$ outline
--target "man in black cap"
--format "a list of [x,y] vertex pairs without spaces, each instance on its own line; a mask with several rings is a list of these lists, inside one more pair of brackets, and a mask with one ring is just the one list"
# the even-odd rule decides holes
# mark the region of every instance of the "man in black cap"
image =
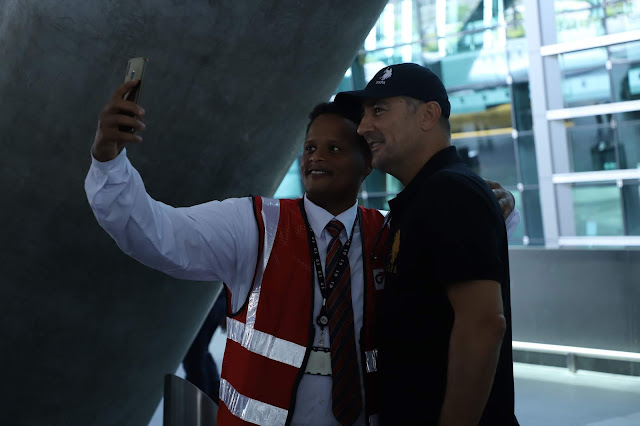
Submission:
[[372,152],[374,166],[398,178],[406,187],[390,204],[391,249],[386,268],[386,284],[377,313],[377,332],[380,345],[379,362],[381,401],[381,422],[386,424],[475,425],[517,425],[514,413],[514,392],[512,358],[509,265],[506,228],[498,201],[485,181],[467,167],[451,143],[449,117],[451,108],[446,90],[441,81],[430,69],[417,64],[403,63],[381,69],[362,91],[338,93],[335,102],[349,102],[364,107],[364,115],[357,131],[367,140]]

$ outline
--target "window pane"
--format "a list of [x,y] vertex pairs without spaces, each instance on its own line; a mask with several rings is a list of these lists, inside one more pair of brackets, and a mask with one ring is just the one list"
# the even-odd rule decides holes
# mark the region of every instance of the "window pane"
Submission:
[[612,75],[614,87],[614,99],[617,101],[627,101],[640,99],[640,43],[629,43],[610,47],[610,51],[612,66]]
[[400,181],[391,175],[387,174],[385,176],[386,180],[386,184],[387,192],[392,194],[396,194],[402,191],[404,187]]
[[421,48],[419,43],[412,43],[414,44],[405,45],[393,48],[387,48],[371,52],[367,52],[364,58],[364,65],[365,80],[368,82],[381,69],[389,65],[406,62],[423,63],[420,50]]
[[375,25],[369,34],[365,41],[365,49],[370,50],[386,47],[391,47],[398,44],[409,43],[418,39],[419,35],[418,29],[416,25],[417,20],[413,12],[412,1],[406,0],[404,1],[389,1],[381,13]]
[[616,155],[614,139],[614,132],[610,124],[610,116],[599,116],[590,117],[590,119],[595,119],[598,124],[594,125],[575,125],[575,122],[569,122],[567,130],[571,164],[571,171],[578,172],[617,169]]
[[515,83],[511,86],[513,98],[513,105],[515,112],[516,129],[520,132],[520,131],[532,130],[532,116],[530,94],[528,81],[521,83]]
[[614,185],[603,185],[599,186],[574,186],[572,189],[572,195],[574,208],[575,226],[575,231],[577,236],[615,236],[624,234],[620,190]]
[[625,182],[622,189],[624,213],[627,226],[627,235],[640,235],[640,186],[637,181],[632,183]]
[[299,158],[296,158],[288,170],[284,178],[280,184],[274,196],[276,198],[300,198],[304,192],[304,188],[302,182],[300,174],[300,162]]
[[451,110],[452,114],[450,118],[451,128],[452,134],[463,132],[475,132],[493,129],[505,129],[504,133],[511,133],[512,124],[511,121],[511,105],[510,92],[508,86],[503,86],[491,89],[473,90],[472,89],[453,92],[449,92],[449,98],[451,105]]
[[508,73],[506,57],[506,40],[503,29],[485,31],[448,37],[442,40],[446,45],[446,55],[442,59],[442,72],[443,82],[446,87],[462,86],[477,83],[485,83],[504,84]]
[[520,165],[521,181],[524,185],[538,184],[537,163],[535,148],[535,141],[533,133],[527,134],[518,134],[518,151]]
[[556,14],[557,13],[572,11],[588,10],[594,6],[600,5],[601,0],[575,0],[571,1],[563,0],[555,0],[554,5]]
[[618,131],[620,143],[620,158],[622,168],[640,168],[640,122],[636,121],[634,122],[622,122],[618,123]]
[[507,38],[511,39],[520,38],[524,38],[525,33],[524,22],[526,11],[522,0],[514,0],[510,2],[505,2],[505,8],[504,15],[507,26]]
[[612,1],[608,3],[605,9],[606,11],[606,21],[607,33],[616,33],[640,29],[640,3],[636,0],[622,0],[620,1]]
[[[557,41],[561,43],[566,42],[600,36],[605,34],[604,21],[604,10],[600,6],[595,8],[578,10],[571,12],[566,12],[556,15]],[[587,2],[575,2],[576,4],[583,3],[588,7]]]
[[370,175],[365,179],[361,187],[362,190],[366,190],[370,194],[378,192],[386,192],[385,178],[386,174],[378,169],[374,169]]
[[595,49],[590,49],[567,53],[558,55],[559,63],[561,71],[566,75],[570,75],[574,72],[590,68],[598,67],[605,68],[608,57],[607,48],[593,48]]
[[[607,103],[611,101],[611,86],[608,72],[604,61],[601,67],[588,69],[574,69],[579,65],[573,60],[582,59],[578,57],[568,55],[564,55],[561,65],[563,69],[562,82],[562,90],[565,107],[573,107],[587,105],[591,105],[595,103]],[[606,56],[606,50],[599,49],[604,52]],[[596,52],[593,52],[595,58]]]
[[372,208],[389,211],[388,200],[394,197],[370,197],[365,201],[360,198],[359,200],[361,205],[368,208]]
[[610,56],[613,62],[631,62],[640,60],[640,42],[631,42],[615,45],[609,46]]
[[334,92],[335,93],[343,91],[348,91],[355,90],[353,84],[352,76],[352,72],[351,68],[349,68],[343,77],[343,78]]
[[526,189],[522,191],[523,207],[522,211],[524,218],[524,222],[526,227],[525,232],[529,245],[544,245],[544,234],[542,222],[539,189]]
[[[499,23],[499,4],[502,0],[462,0],[442,2],[438,2],[434,0],[420,2],[424,4],[422,12],[423,23],[429,23],[430,19],[438,22],[438,26],[437,31],[441,34],[450,34],[465,31],[470,31],[482,28],[494,26]],[[440,6],[444,6],[444,10],[437,10]]]
[[520,38],[516,39],[507,39],[507,52],[509,72],[514,81],[528,80],[529,58],[527,42],[525,38]]
[[493,180],[498,182],[504,187],[517,185],[517,174],[515,164],[515,159],[514,144],[511,135],[496,135],[493,136],[458,139],[453,141],[460,155],[470,168],[483,178]]

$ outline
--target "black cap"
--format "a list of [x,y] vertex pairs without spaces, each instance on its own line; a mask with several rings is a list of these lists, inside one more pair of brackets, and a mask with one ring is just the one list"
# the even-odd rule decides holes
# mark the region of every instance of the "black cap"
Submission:
[[335,102],[346,102],[361,101],[365,99],[376,99],[400,96],[407,96],[424,102],[435,101],[441,106],[442,116],[449,118],[451,109],[446,89],[438,76],[428,68],[414,63],[402,63],[388,66],[382,69],[372,78],[363,90],[342,92],[338,93],[335,98]]

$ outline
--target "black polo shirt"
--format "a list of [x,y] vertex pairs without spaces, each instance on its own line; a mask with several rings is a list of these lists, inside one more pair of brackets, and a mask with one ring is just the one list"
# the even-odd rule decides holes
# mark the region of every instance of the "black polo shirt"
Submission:
[[480,424],[497,426],[517,424],[514,417],[514,396],[508,247],[505,223],[496,197],[484,181],[464,164],[455,147],[451,146],[434,155],[400,194],[390,202],[391,226],[390,248],[384,293],[378,311],[377,326],[380,349],[379,367],[381,383],[381,420],[383,424],[437,424],[446,390],[449,340],[454,316],[447,294],[447,285],[472,280],[494,280],[500,282],[507,328],[503,341],[493,387]]

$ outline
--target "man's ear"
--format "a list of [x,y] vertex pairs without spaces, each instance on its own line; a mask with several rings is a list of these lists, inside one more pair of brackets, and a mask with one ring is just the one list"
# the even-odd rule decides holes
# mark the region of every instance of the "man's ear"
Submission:
[[430,130],[438,125],[438,122],[442,112],[440,105],[434,101],[430,101],[425,103],[420,106],[421,118],[420,125],[422,130],[425,131]]

